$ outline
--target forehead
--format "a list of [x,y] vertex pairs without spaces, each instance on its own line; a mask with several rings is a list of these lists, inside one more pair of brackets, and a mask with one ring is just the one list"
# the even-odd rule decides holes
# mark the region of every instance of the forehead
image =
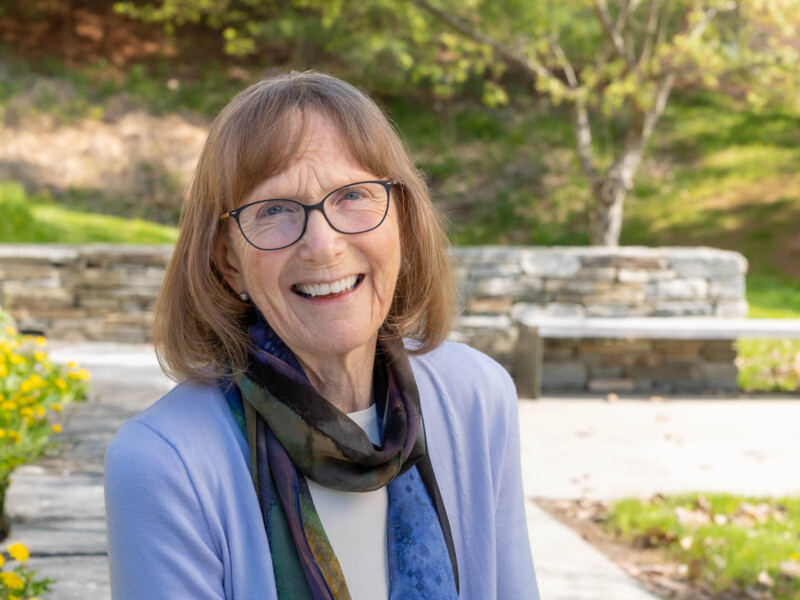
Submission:
[[313,113],[305,115],[301,127],[302,135],[297,142],[297,148],[293,160],[286,169],[260,182],[246,198],[246,202],[272,197],[305,198],[314,198],[346,184],[365,179],[377,179],[376,175],[365,168],[354,158],[347,141],[338,128],[329,118]]

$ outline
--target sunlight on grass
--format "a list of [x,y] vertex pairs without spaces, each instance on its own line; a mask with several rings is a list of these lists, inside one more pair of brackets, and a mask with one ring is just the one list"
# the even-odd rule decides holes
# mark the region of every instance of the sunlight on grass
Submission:
[[5,217],[0,222],[0,243],[82,243],[105,242],[143,244],[174,243],[178,231],[174,228],[137,219],[132,220],[116,217],[66,209],[40,196],[29,196],[21,185],[15,182],[0,182],[0,210]]
[[730,589],[732,585],[740,590],[760,587],[759,580],[766,581],[765,573],[773,583],[770,597],[779,600],[796,599],[800,593],[800,580],[783,574],[800,560],[797,540],[800,535],[800,498],[748,498],[726,494],[689,494],[668,497],[657,496],[647,500],[621,500],[611,508],[605,524],[608,530],[639,546],[663,548],[669,557],[683,565],[688,578],[704,583],[716,591]]

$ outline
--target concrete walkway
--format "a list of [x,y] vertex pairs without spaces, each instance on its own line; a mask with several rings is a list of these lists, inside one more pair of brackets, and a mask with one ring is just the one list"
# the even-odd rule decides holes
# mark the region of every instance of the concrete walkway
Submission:
[[[795,425],[800,421],[800,400],[671,400],[662,404],[628,399],[613,404],[585,398],[548,398],[520,403],[525,494],[529,498],[607,498],[686,490],[720,490],[758,494],[800,493],[800,480],[793,475],[800,444]],[[92,372],[93,396],[91,402],[80,406],[64,433],[78,443],[59,457],[18,469],[9,492],[8,510],[14,522],[10,542],[23,541],[33,553],[29,564],[43,575],[57,580],[50,600],[109,600],[102,484],[102,465],[105,448],[122,422],[157,399],[173,385],[161,374],[150,347],[103,344],[61,344],[51,346],[51,355],[55,361],[77,360]],[[542,600],[650,600],[654,598],[586,542],[528,501],[527,506],[531,541]]]

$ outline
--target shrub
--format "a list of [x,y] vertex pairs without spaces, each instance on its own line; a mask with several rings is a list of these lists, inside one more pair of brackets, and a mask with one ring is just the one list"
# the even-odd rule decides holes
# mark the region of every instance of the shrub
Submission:
[[59,444],[50,439],[63,431],[63,412],[65,405],[83,400],[87,397],[89,372],[72,362],[62,366],[51,363],[45,350],[47,342],[43,337],[23,336],[11,325],[0,326],[0,516],[0,539],[7,537],[11,526],[5,511],[5,496],[13,470],[21,465],[31,463]]

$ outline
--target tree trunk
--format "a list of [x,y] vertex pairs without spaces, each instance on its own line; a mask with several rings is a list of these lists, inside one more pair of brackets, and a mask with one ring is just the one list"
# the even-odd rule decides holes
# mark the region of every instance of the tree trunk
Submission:
[[624,203],[628,192],[627,186],[618,176],[607,175],[594,190],[595,198],[595,210],[594,219],[591,223],[590,234],[590,243],[595,246],[607,246],[614,247],[618,246],[622,227]]

